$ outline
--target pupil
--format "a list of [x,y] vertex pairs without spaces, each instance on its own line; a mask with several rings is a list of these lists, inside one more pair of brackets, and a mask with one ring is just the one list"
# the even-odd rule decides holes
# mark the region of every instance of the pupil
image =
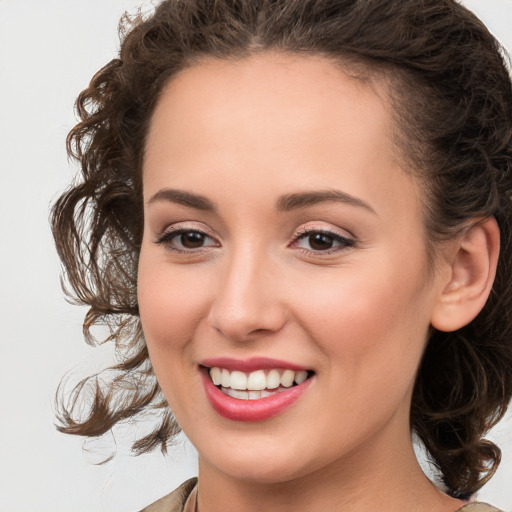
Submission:
[[317,233],[309,236],[309,242],[311,247],[316,250],[320,250],[331,249],[333,242],[333,240],[331,236],[319,233]]
[[189,248],[198,248],[202,246],[204,241],[204,236],[197,232],[188,232],[181,235],[181,242],[184,247]]

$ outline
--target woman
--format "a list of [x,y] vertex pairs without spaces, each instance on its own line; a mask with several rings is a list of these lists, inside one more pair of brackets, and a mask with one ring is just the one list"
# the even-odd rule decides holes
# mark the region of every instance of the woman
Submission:
[[[499,448],[481,437],[503,416],[512,395],[510,299],[512,156],[512,89],[498,44],[473,15],[454,1],[210,1],[163,1],[150,18],[135,20],[125,33],[119,57],[102,68],[76,102],[82,121],[69,133],[68,149],[82,164],[83,179],[60,198],[53,210],[54,237],[76,299],[91,306],[84,325],[87,337],[93,324],[108,322],[122,359],[106,389],[97,384],[90,414],[76,417],[86,381],[79,385],[61,415],[63,432],[99,436],[118,422],[156,407],[163,413],[160,427],[133,446],[138,453],[162,446],[182,428],[199,452],[199,477],[146,509],[150,511],[285,510],[415,510],[420,511],[497,510],[466,501],[491,477],[499,462]],[[433,486],[422,473],[412,450],[411,430],[419,436],[440,471],[444,492]]]

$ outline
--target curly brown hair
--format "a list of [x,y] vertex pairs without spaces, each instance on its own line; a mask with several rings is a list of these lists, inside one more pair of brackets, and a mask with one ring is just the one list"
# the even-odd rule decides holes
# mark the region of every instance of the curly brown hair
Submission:
[[[319,54],[353,66],[356,75],[386,79],[394,114],[396,142],[413,174],[423,183],[426,235],[433,255],[436,244],[456,235],[469,219],[495,217],[501,231],[501,252],[495,284],[485,308],[472,323],[455,332],[432,331],[418,374],[411,407],[411,428],[418,434],[441,473],[449,492],[456,497],[467,497],[484,484],[497,469],[501,450],[482,437],[504,414],[512,396],[512,199],[512,86],[502,47],[472,13],[453,0],[169,0],[162,2],[152,15],[121,19],[121,53],[99,71],[75,102],[80,120],[67,137],[68,153],[81,163],[81,178],[53,205],[52,220],[57,249],[64,266],[68,292],[75,302],[90,306],[84,322],[85,339],[92,344],[101,343],[89,332],[92,325],[105,324],[111,328],[107,341],[115,343],[120,360],[105,379],[97,375],[81,381],[68,396],[59,395],[59,430],[85,436],[100,436],[119,422],[152,411],[161,412],[160,426],[132,446],[137,454],[165,445],[180,430],[161,393],[151,368],[138,313],[137,294],[137,265],[142,235],[142,205],[141,172],[148,126],[164,85],[177,73],[204,57],[235,59],[270,50],[301,54]],[[77,414],[83,401],[91,400],[86,417]],[[86,390],[93,383],[92,398]]]

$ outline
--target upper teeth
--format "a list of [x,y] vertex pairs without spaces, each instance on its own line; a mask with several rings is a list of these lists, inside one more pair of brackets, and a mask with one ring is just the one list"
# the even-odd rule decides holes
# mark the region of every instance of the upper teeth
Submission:
[[291,387],[294,382],[298,384],[304,382],[308,376],[308,371],[300,371],[273,369],[268,371],[262,370],[258,370],[247,374],[240,371],[231,371],[213,366],[209,371],[211,379],[216,386],[221,385],[222,387],[240,390],[254,390],[275,389],[280,386],[287,387]]

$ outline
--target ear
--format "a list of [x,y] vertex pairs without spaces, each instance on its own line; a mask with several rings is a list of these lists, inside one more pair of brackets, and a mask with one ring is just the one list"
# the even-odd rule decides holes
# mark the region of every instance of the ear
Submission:
[[454,331],[470,323],[478,314],[484,306],[490,293],[495,277],[500,245],[499,228],[494,218],[488,218],[474,223],[458,238],[447,245],[442,265],[446,271],[439,272],[440,286],[440,291],[431,313],[431,325],[441,331]]

